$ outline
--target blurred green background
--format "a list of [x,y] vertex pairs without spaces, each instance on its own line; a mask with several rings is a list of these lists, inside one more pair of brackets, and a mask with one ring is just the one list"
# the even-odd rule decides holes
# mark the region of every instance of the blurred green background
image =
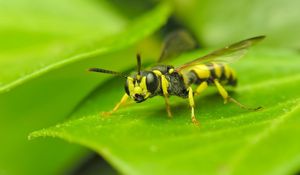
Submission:
[[[154,62],[159,53],[162,39],[168,32],[178,28],[184,28],[192,33],[198,40],[201,49],[207,49],[217,48],[242,39],[258,35],[266,35],[267,39],[259,47],[269,48],[276,56],[278,49],[298,54],[300,47],[300,37],[298,33],[300,28],[300,0],[226,0],[222,1],[212,0],[181,0],[167,1],[109,0],[45,0],[41,1],[33,0],[0,0],[0,175],[65,174],[118,174],[118,170],[92,151],[82,146],[51,138],[39,139],[28,141],[27,137],[30,132],[66,121],[77,106],[97,87],[108,81],[112,77],[102,76],[92,76],[85,72],[86,68],[98,66],[120,71],[125,71],[133,68],[135,64],[135,53],[139,50],[143,55],[145,62]],[[104,106],[111,106],[108,101],[103,101]],[[297,169],[292,172],[300,171]]]

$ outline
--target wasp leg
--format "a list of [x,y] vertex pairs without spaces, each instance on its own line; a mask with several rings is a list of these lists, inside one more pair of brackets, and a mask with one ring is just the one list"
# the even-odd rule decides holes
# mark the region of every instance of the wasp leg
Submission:
[[195,125],[199,125],[199,123],[195,116],[194,111],[194,107],[195,105],[194,100],[193,91],[191,87],[188,88],[189,93],[188,95],[190,107],[191,107],[191,117],[192,121]]
[[161,81],[163,93],[165,99],[167,114],[168,112],[168,117],[172,117],[172,115],[169,102],[168,96],[168,92],[167,90],[168,86],[168,82],[164,75],[161,75]]
[[120,102],[116,104],[117,105],[113,108],[112,112],[116,112],[119,108],[121,105],[125,104],[128,98],[128,95],[125,93],[122,98]]
[[203,82],[197,87],[194,95],[196,95],[194,96],[198,95],[205,90],[208,86],[207,82],[205,81]]
[[125,93],[119,103],[116,104],[112,111],[106,112],[101,113],[104,115],[110,115],[118,110],[120,106],[121,106],[126,103],[127,100],[129,96]]
[[167,96],[164,96],[165,99],[166,109],[168,116],[168,117],[172,117],[171,108],[170,107],[169,100]]
[[232,102],[237,105],[241,108],[248,110],[253,110],[255,111],[260,109],[263,107],[259,107],[261,106],[255,108],[247,107],[247,106],[242,104],[228,95],[227,91],[225,89],[219,82],[216,78],[214,81],[214,82],[219,92],[224,99],[224,103],[225,105],[228,101],[231,102]]

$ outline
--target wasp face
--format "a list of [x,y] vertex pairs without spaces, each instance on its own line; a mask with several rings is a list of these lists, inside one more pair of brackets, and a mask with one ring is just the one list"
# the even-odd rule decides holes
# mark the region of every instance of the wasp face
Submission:
[[128,95],[138,103],[145,101],[150,95],[155,93],[157,91],[159,84],[159,80],[156,75],[152,72],[148,71],[150,72],[142,72],[141,75],[135,75],[131,77],[128,77],[125,84],[125,91],[127,94]]

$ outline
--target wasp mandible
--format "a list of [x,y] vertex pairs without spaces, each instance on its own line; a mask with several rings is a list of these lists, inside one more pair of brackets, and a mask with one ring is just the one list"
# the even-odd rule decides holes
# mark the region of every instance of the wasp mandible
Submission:
[[[223,98],[225,103],[232,102],[242,108],[250,110],[257,110],[262,107],[252,108],[248,107],[242,104],[230,96],[223,86],[227,85],[232,86],[237,86],[237,78],[234,70],[228,66],[228,63],[235,61],[243,57],[251,46],[265,38],[265,36],[257,36],[233,44],[215,51],[184,64],[178,67],[175,67],[170,65],[158,64],[147,70],[141,70],[141,58],[139,54],[137,54],[137,72],[131,75],[127,75],[123,73],[113,71],[100,68],[90,68],[89,71],[104,73],[120,76],[126,78],[125,87],[125,93],[121,100],[113,109],[110,113],[114,112],[130,98],[139,103],[155,96],[163,96],[165,100],[167,114],[170,118],[172,115],[169,102],[169,96],[173,95],[188,99],[191,110],[191,119],[194,124],[198,125],[200,123],[196,120],[194,109],[195,107],[194,96],[201,94],[208,86],[215,86],[220,94]],[[159,64],[170,58],[178,56],[181,53],[192,49],[196,46],[196,42],[194,42],[193,37],[183,30],[179,30],[172,33],[166,38],[165,43],[158,61]],[[192,89],[191,85],[197,85],[197,89]]]

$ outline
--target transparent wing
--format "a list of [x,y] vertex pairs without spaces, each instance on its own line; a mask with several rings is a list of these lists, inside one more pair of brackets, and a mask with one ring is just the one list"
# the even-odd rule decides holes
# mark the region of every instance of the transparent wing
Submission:
[[177,30],[175,31],[170,33],[165,39],[161,54],[158,60],[159,63],[163,62],[169,59],[174,58],[180,55],[181,53],[195,49],[198,46],[196,41],[187,31],[183,30]]
[[258,36],[256,37],[250,38],[233,44],[224,48],[215,51],[211,53],[199,58],[184,64],[176,68],[176,71],[180,71],[187,68],[198,64],[211,62],[228,63],[234,62],[242,57],[247,53],[248,49],[256,43],[260,41],[266,37],[264,36]]

